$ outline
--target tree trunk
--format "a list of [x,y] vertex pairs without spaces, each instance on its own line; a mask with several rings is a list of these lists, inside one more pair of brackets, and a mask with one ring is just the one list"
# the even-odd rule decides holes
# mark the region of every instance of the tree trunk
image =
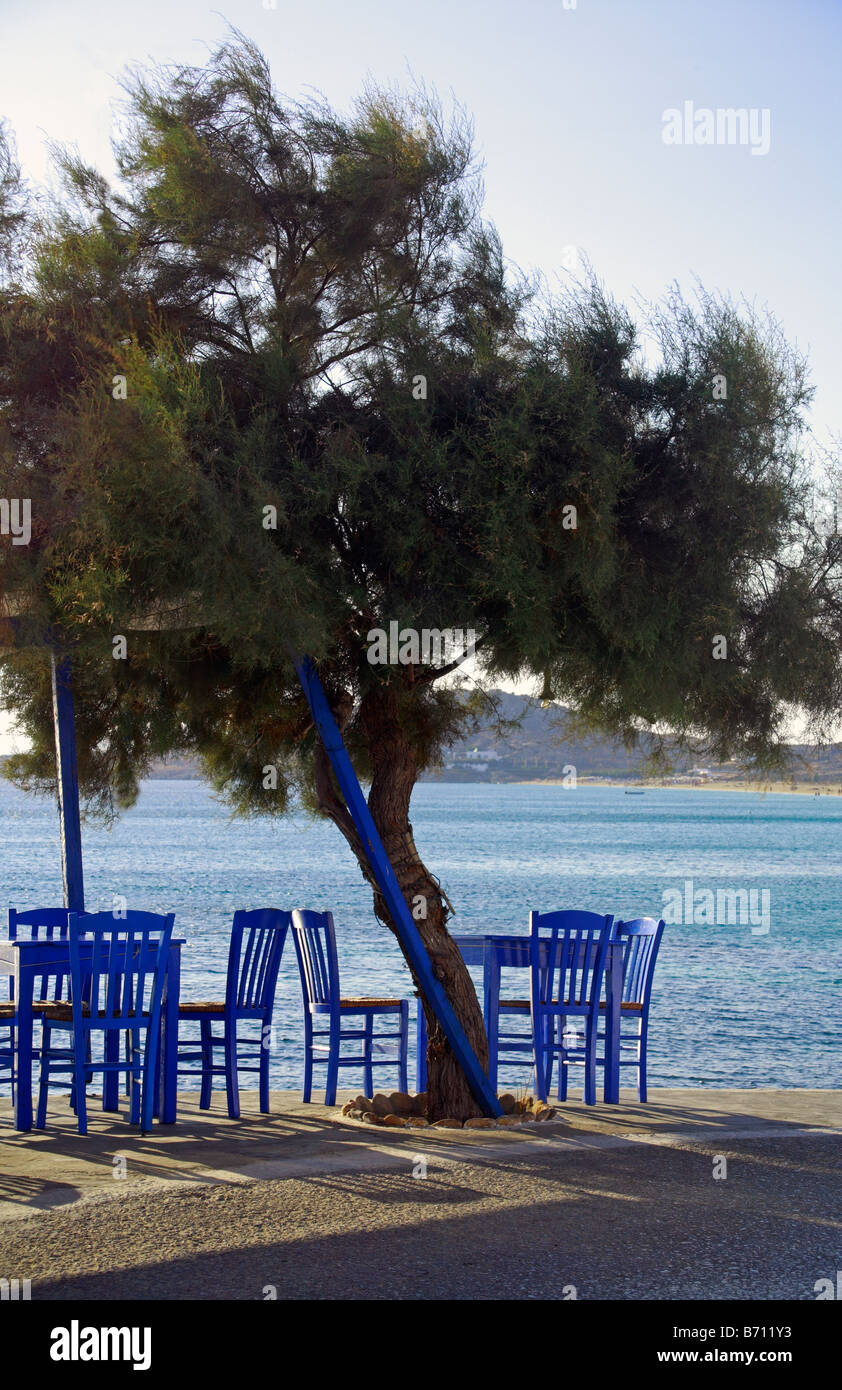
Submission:
[[[367,804],[432,965],[433,972],[442,985],[472,1047],[484,1069],[488,1064],[488,1047],[482,1012],[468,969],[445,925],[449,911],[442,889],[424,865],[416,848],[409,816],[410,798],[418,773],[411,748],[400,724],[396,694],[388,688],[369,693],[363,698],[360,714],[370,752],[373,776]],[[427,1080],[428,1116],[431,1120],[451,1117],[462,1120],[482,1114],[462,1071],[412,972],[425,1014],[428,1029]],[[391,916],[373,877],[361,842],[349,814],[332,781],[326,753],[319,742],[316,757],[316,783],[321,810],[335,822],[350,845],[373,891],[375,914],[397,936]],[[350,714],[350,701],[334,710],[341,729]]]

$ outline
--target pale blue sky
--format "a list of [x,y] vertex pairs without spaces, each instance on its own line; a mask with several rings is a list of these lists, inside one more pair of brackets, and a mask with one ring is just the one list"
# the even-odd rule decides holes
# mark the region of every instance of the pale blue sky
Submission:
[[[110,106],[120,95],[116,80],[127,65],[150,60],[199,62],[232,24],[257,41],[269,59],[277,87],[293,97],[317,87],[335,106],[348,106],[368,75],[381,82],[406,82],[410,72],[464,104],[475,118],[478,149],[485,163],[486,213],[497,223],[507,255],[523,267],[563,273],[564,247],[579,246],[610,290],[621,298],[656,297],[675,279],[690,291],[694,275],[706,285],[768,306],[810,359],[817,392],[812,423],[821,443],[842,432],[838,379],[842,375],[840,241],[842,222],[842,2],[833,0],[580,0],[570,9],[560,0],[428,0],[414,6],[389,0],[322,1],[316,6],[285,0],[265,9],[263,0],[147,0],[132,5],[101,0],[0,0],[0,110],[15,130],[24,171],[34,179],[47,178],[46,137],[76,143],[87,159],[110,171]],[[688,101],[698,108],[769,108],[771,126],[770,153],[755,156],[747,146],[668,146],[662,142],[663,112]]]

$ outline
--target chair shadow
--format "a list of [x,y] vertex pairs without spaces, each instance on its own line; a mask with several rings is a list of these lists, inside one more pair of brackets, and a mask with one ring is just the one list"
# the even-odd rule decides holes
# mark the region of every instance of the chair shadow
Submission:
[[[63,1115],[55,1103],[43,1130],[18,1131],[11,1127],[12,1115],[9,1103],[0,1141],[10,1155],[37,1155],[39,1159],[76,1160],[90,1169],[102,1164],[102,1184],[130,1175],[132,1179],[146,1177],[211,1185],[230,1181],[232,1172],[247,1179],[250,1168],[283,1159],[293,1142],[298,1149],[320,1142],[331,1146],[359,1148],[361,1141],[368,1144],[374,1131],[342,1124],[339,1106],[329,1113],[304,1114],[275,1110],[266,1115],[245,1109],[238,1120],[227,1116],[224,1093],[215,1092],[211,1110],[182,1110],[175,1125],[155,1125],[146,1135],[128,1121],[127,1104],[122,1096],[120,1112],[103,1112],[97,1096],[88,1108],[88,1134],[80,1136],[66,1097]],[[33,1192],[46,1186],[67,1187],[71,1185],[12,1176],[0,1180],[0,1202],[4,1196],[3,1181],[10,1184],[10,1199],[26,1203],[26,1183],[31,1182]],[[117,1169],[116,1159],[126,1159],[126,1174]],[[386,1139],[395,1131],[375,1131]],[[71,1189],[79,1196],[82,1189]]]

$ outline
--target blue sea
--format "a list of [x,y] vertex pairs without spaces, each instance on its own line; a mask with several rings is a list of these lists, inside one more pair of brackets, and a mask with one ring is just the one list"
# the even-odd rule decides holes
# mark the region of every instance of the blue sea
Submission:
[[[841,1087],[842,913],[839,864],[842,847],[842,797],[648,789],[643,796],[628,796],[619,788],[424,783],[413,794],[412,817],[417,845],[457,911],[450,927],[457,932],[527,932],[529,911],[574,907],[622,916],[663,915],[666,891],[689,905],[725,889],[746,891],[755,907],[768,902],[766,921],[715,921],[703,906],[666,928],[656,973],[650,1039],[650,1086]],[[223,997],[228,938],[233,910],[261,906],[330,908],[336,918],[343,994],[411,995],[411,981],[395,941],[373,916],[370,894],[346,844],[332,825],[301,815],[282,821],[234,821],[201,782],[156,780],[145,783],[138,804],[111,828],[84,827],[87,908],[111,910],[116,895],[133,907],[176,913],[176,931],[188,941],[183,958],[183,998]],[[0,783],[0,906],[41,906],[62,902],[56,806]],[[298,1088],[303,1070],[300,987],[292,942],[287,942],[278,988],[271,1083],[277,1088]],[[397,1080],[384,1068],[381,1083],[389,1090]],[[348,1070],[344,1084],[359,1085],[363,1078]],[[500,1079],[528,1082],[527,1071]]]

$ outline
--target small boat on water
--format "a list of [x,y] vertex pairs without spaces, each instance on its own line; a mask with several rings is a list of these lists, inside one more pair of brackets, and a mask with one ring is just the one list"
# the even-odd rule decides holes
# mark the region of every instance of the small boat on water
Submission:
[[644,789],[625,789],[624,794],[627,795],[644,795]]

